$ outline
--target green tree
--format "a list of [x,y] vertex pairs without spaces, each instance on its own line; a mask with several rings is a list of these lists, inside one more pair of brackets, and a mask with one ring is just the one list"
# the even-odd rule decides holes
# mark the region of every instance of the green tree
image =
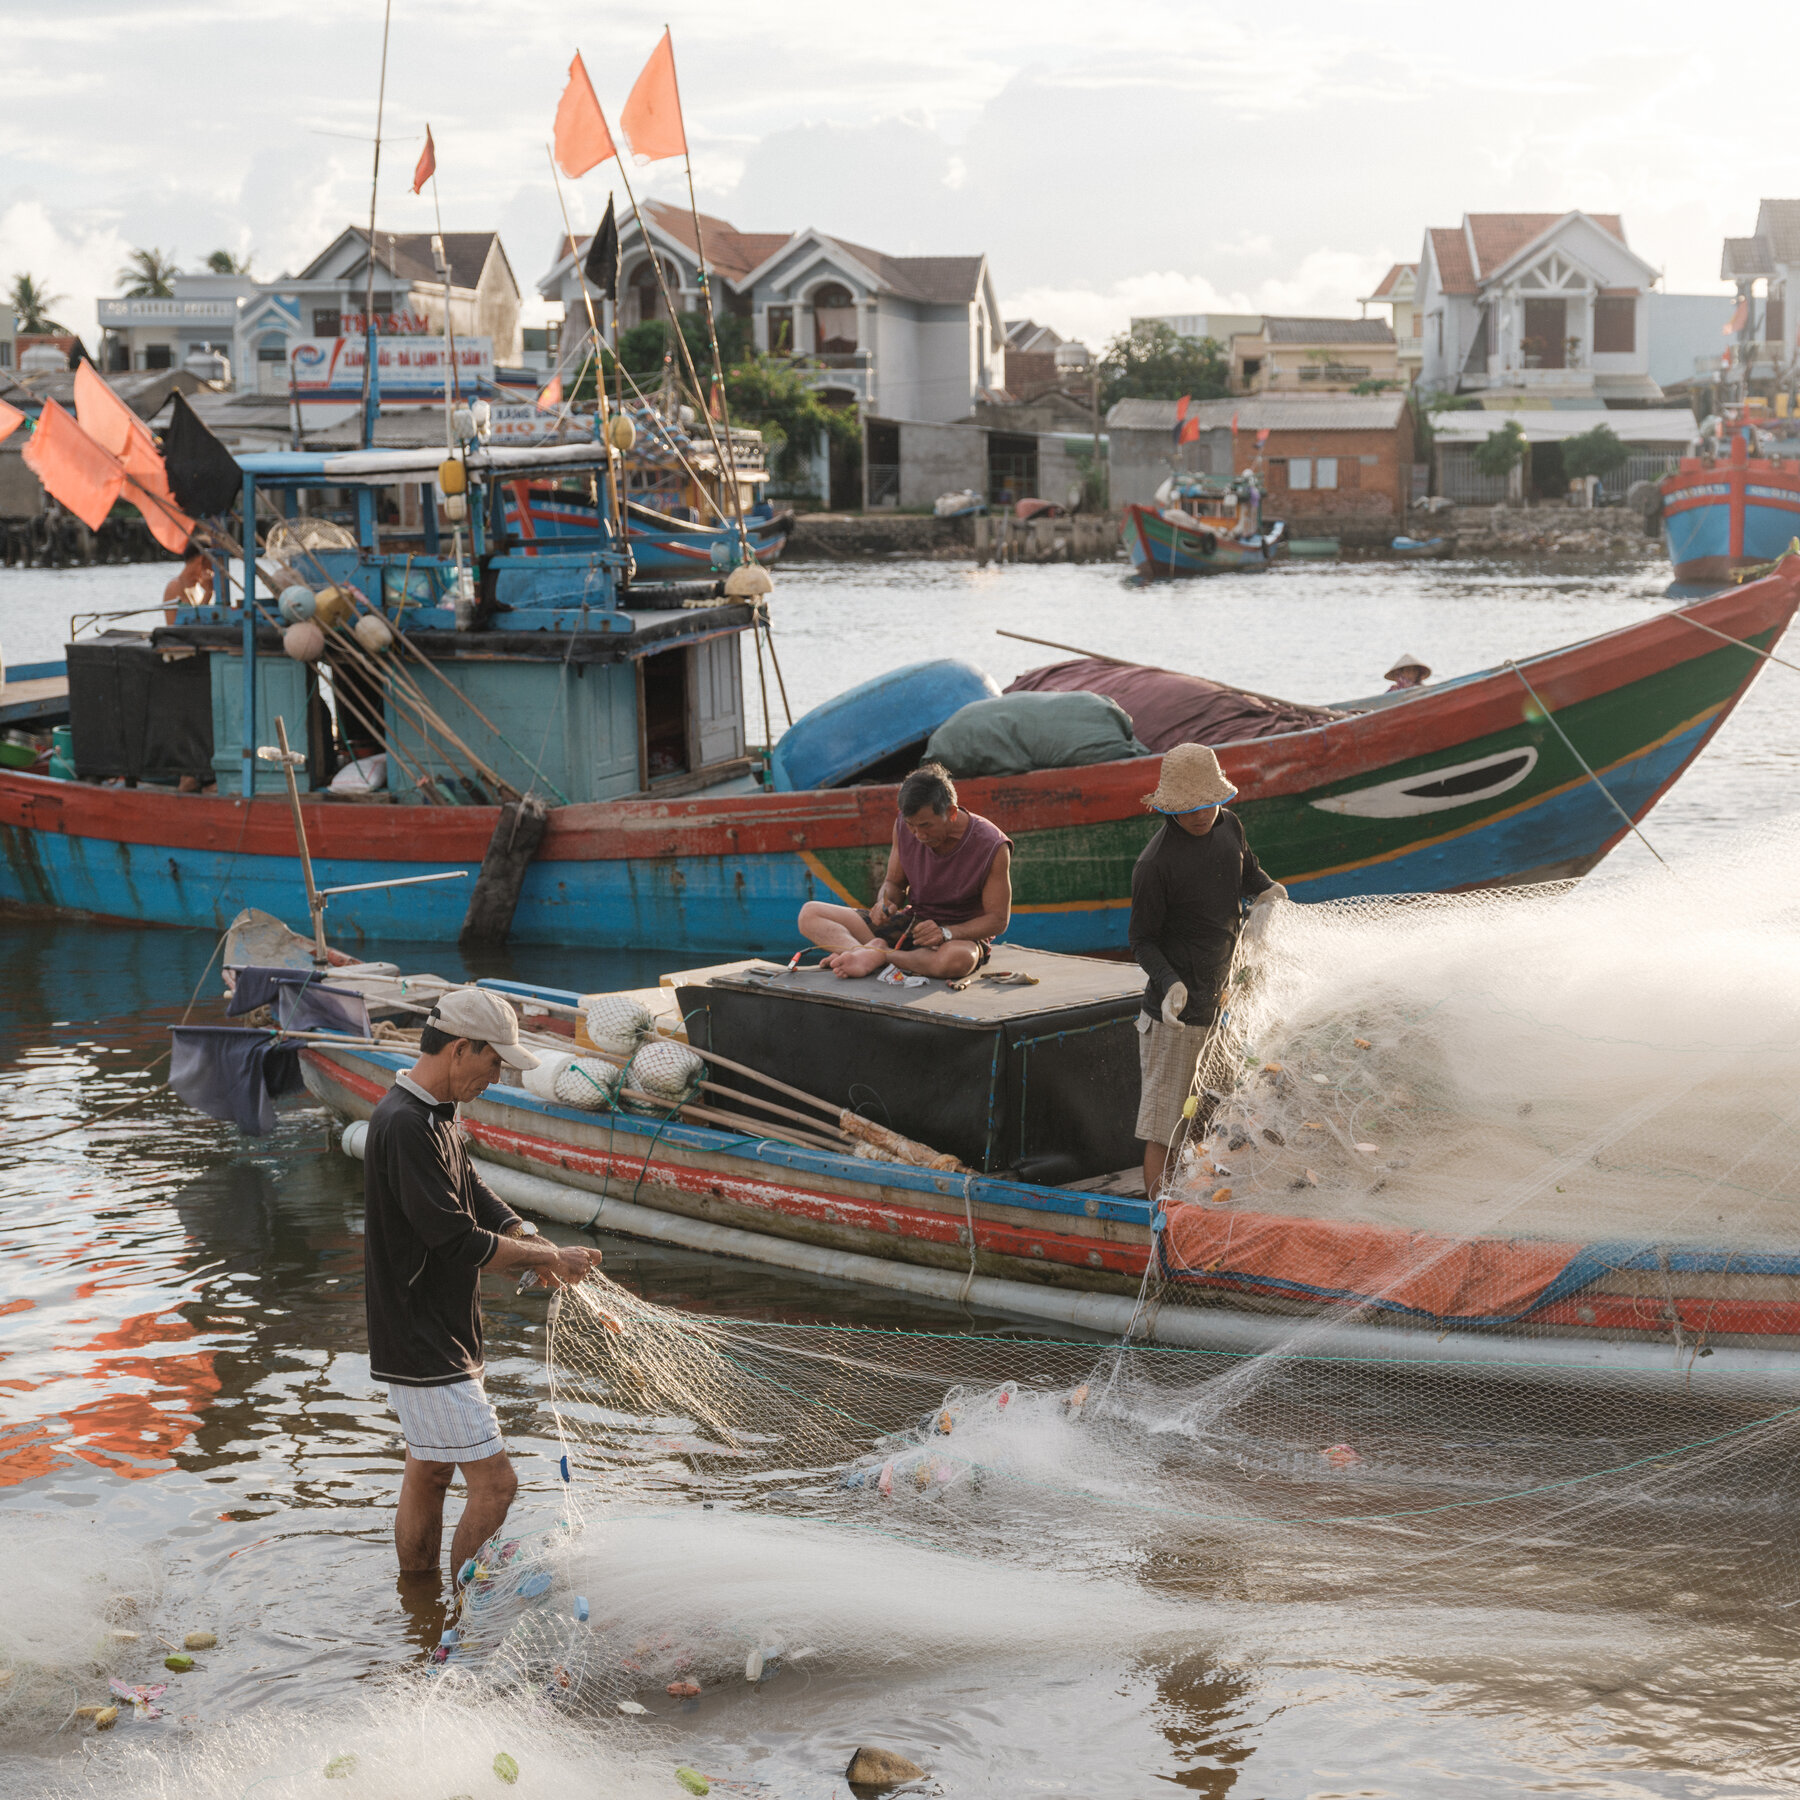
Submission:
[[1473,453],[1473,460],[1478,472],[1490,477],[1507,477],[1523,461],[1528,448],[1523,431],[1516,420],[1508,420],[1502,428],[1489,434]]
[[117,271],[115,278],[123,287],[124,298],[168,298],[173,296],[173,281],[178,272],[173,255],[155,248],[131,250],[125,265]]
[[1566,439],[1562,446],[1564,471],[1569,480],[1590,476],[1604,477],[1623,467],[1629,457],[1630,451],[1608,424],[1600,423],[1587,432]]
[[17,332],[28,335],[65,335],[67,328],[51,316],[53,309],[63,303],[68,297],[52,293],[27,272],[14,277],[7,299],[15,316]]
[[210,253],[206,260],[206,267],[210,273],[229,276],[249,276],[251,272],[252,252],[237,257],[231,251],[221,248]]
[[1163,321],[1146,320],[1113,337],[1098,362],[1102,406],[1109,407],[1120,398],[1177,399],[1186,394],[1197,400],[1222,397],[1230,392],[1230,368],[1223,348],[1215,339],[1183,337]]
[[861,443],[861,421],[854,406],[828,406],[802,370],[786,359],[749,355],[726,370],[726,396],[733,424],[763,431],[772,472],[785,483],[803,476],[821,431],[827,435],[836,449],[849,452]]

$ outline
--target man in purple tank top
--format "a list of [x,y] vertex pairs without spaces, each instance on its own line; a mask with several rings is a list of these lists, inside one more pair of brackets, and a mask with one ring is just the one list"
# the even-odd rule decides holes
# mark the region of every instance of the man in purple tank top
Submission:
[[955,786],[944,767],[929,762],[908,776],[900,788],[897,820],[884,881],[871,909],[808,901],[799,914],[799,931],[812,942],[831,951],[824,964],[842,978],[869,976],[889,965],[903,973],[955,981],[987,962],[993,942],[1009,925],[1012,900],[1010,873],[1011,840],[987,819],[959,807]]

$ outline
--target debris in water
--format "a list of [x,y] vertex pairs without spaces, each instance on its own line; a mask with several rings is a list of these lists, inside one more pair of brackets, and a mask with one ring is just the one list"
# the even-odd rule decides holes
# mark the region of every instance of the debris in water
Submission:
[[1213,1191],[1208,1197],[1211,1201],[1222,1204],[1230,1201],[1234,1190],[1229,1186],[1224,1186]]
[[519,1777],[519,1765],[509,1753],[500,1752],[495,1755],[493,1762],[493,1772],[499,1780],[510,1785],[516,1783]]
[[574,1598],[573,1608],[574,1616],[577,1622],[587,1623],[590,1618],[590,1605],[586,1596],[578,1595]]
[[119,1717],[120,1710],[117,1705],[100,1708],[94,1715],[94,1724],[97,1731],[109,1730],[115,1725]]
[[176,1652],[165,1657],[163,1666],[172,1672],[183,1673],[191,1671],[195,1665],[193,1656],[182,1652]]
[[1279,1130],[1272,1126],[1263,1128],[1262,1135],[1266,1141],[1278,1147],[1285,1147],[1286,1139]]
[[701,1691],[699,1684],[691,1680],[684,1679],[668,1683],[665,1691],[671,1696],[684,1699],[697,1697]]
[[617,1710],[622,1714],[630,1716],[641,1716],[647,1714],[648,1708],[637,1702],[628,1700],[617,1703]]
[[153,1719],[161,1716],[161,1710],[152,1703],[166,1692],[166,1684],[157,1684],[146,1686],[131,1686],[114,1678],[109,1681],[110,1692],[118,1698],[130,1702],[133,1708],[134,1717],[140,1719]]
[[346,1752],[331,1758],[325,1766],[323,1773],[326,1779],[348,1779],[355,1771],[358,1760],[355,1753]]
[[747,1657],[744,1671],[746,1680],[751,1683],[758,1683],[763,1675],[765,1663],[764,1652],[759,1648],[753,1648]]
[[201,1651],[215,1648],[219,1641],[216,1634],[210,1631],[191,1631],[184,1637],[183,1648],[189,1651]]
[[1314,1073],[1311,1078],[1314,1083],[1322,1086],[1329,1085],[1330,1079],[1326,1074],[1320,1073]]
[[683,1765],[674,1770],[676,1778],[687,1791],[693,1794],[703,1796],[710,1793],[710,1784],[705,1777],[689,1766]]
[[907,1758],[894,1752],[878,1748],[858,1747],[845,1771],[845,1780],[857,1786],[887,1786],[922,1778],[926,1772]]
[[1360,1456],[1352,1447],[1344,1443],[1337,1443],[1319,1452],[1323,1459],[1333,1467],[1344,1468],[1360,1462]]
[[1370,1040],[1361,1037],[1353,1038],[1353,1042],[1356,1048],[1366,1050],[1372,1048],[1372,1044]]
[[1370,1155],[1379,1154],[1379,1147],[1375,1144],[1363,1142],[1357,1142],[1352,1146],[1357,1152]]

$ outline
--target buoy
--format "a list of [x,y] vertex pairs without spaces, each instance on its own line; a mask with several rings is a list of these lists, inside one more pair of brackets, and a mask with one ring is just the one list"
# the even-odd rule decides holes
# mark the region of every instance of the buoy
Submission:
[[354,634],[363,649],[371,654],[380,654],[389,649],[394,641],[393,632],[385,620],[376,614],[370,613],[358,619],[354,627]]
[[324,633],[317,624],[308,619],[288,626],[283,635],[283,649],[291,659],[307,663],[316,662],[323,653],[325,646]]
[[300,584],[293,584],[279,591],[278,608],[281,617],[289,623],[297,623],[312,618],[316,607],[316,596],[310,588]]
[[446,497],[461,496],[466,492],[467,478],[466,467],[460,459],[452,457],[439,464],[437,474],[438,486]]
[[627,415],[619,413],[610,420],[607,430],[607,440],[611,447],[623,454],[627,454],[635,447],[637,432],[633,420]]
[[350,595],[340,588],[332,586],[321,590],[317,593],[313,617],[317,623],[326,628],[332,628],[348,620],[354,612],[354,605]]
[[625,1070],[624,1083],[657,1101],[677,1106],[688,1098],[707,1071],[704,1059],[686,1046],[667,1039],[653,1038],[639,1047]]
[[726,578],[724,591],[728,599],[748,599],[766,596],[772,592],[774,583],[767,570],[756,563],[747,563],[734,568]]

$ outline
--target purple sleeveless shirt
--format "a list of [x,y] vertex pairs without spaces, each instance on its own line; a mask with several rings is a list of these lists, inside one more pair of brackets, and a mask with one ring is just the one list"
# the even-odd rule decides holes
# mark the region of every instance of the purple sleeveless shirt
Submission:
[[947,856],[929,850],[906,827],[904,821],[896,821],[894,843],[908,883],[908,901],[922,917],[940,925],[956,925],[977,916],[981,910],[981,890],[1000,846],[1011,846],[1011,840],[987,819],[963,809],[968,825],[960,841]]

